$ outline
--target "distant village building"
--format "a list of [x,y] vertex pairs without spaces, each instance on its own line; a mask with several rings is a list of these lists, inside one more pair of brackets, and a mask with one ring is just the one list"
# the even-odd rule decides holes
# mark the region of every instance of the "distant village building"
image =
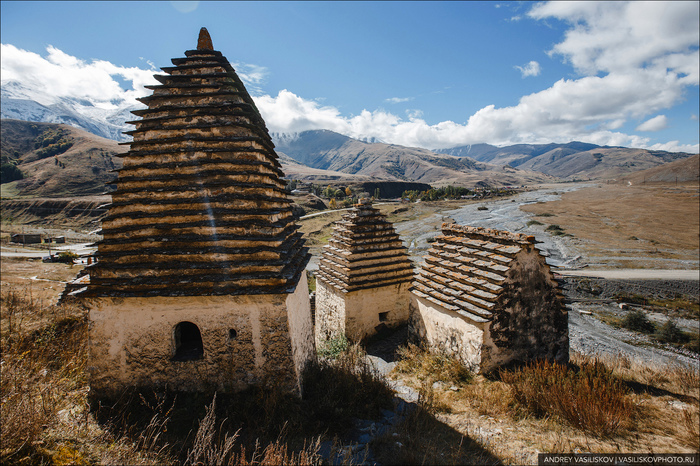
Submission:
[[413,267],[406,250],[392,225],[378,209],[372,207],[369,199],[361,199],[335,226],[328,245],[324,246],[317,276],[315,323],[316,344],[321,345],[327,340],[343,334],[353,340],[358,341],[375,334],[380,329],[393,327],[407,322],[409,315],[409,296],[408,291],[413,275]]
[[132,112],[142,118],[129,123],[136,125],[129,152],[125,154],[107,217],[103,220],[103,240],[98,243],[98,261],[89,267],[89,283],[74,294],[90,307],[89,366],[92,390],[100,394],[113,394],[127,386],[151,386],[180,390],[236,390],[266,380],[294,391],[301,390],[301,374],[315,353],[305,267],[309,256],[295,222],[277,155],[262,117],[237,74],[221,52],[214,50],[207,29],[201,28],[197,49],[185,52],[185,57],[171,60],[175,66],[161,68],[167,74],[154,76],[161,84],[148,87],[154,94],[140,99],[148,108]]
[[15,243],[24,244],[41,244],[42,240],[41,234],[13,234],[11,237],[11,242]]
[[544,258],[536,248],[534,237],[502,231],[444,223],[441,236],[436,237],[411,290],[411,333],[433,349],[454,355],[467,367],[484,373],[508,364],[538,359],[567,362],[569,353],[568,318],[562,295]]

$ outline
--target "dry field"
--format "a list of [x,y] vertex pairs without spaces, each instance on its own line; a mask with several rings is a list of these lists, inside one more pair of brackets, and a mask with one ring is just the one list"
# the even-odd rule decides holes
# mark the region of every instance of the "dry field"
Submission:
[[71,266],[61,263],[42,263],[40,259],[31,259],[3,257],[0,263],[1,278],[0,283],[2,290],[13,289],[19,290],[40,304],[50,305],[55,303],[63,291],[66,282],[74,279],[84,266],[78,265]]
[[561,200],[522,206],[522,210],[534,214],[536,220],[543,223],[542,228],[557,224],[567,234],[573,235],[572,240],[592,265],[600,266],[671,269],[676,268],[697,269],[700,250],[700,201],[698,183],[693,184],[637,185],[605,184],[562,194]]

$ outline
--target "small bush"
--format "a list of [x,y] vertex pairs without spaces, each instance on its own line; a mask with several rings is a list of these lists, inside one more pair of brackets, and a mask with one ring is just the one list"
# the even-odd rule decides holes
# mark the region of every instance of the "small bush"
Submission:
[[683,343],[688,341],[689,339],[680,329],[673,320],[669,319],[660,327],[656,333],[656,338],[664,342],[673,343]]
[[645,333],[653,333],[656,329],[654,323],[649,320],[644,312],[640,310],[633,310],[624,317],[621,322],[622,326],[630,330]]
[[328,340],[319,348],[318,352],[319,356],[332,359],[337,359],[340,355],[348,350],[349,346],[349,342],[344,334],[340,334],[333,337]]
[[477,209],[477,210],[482,211],[488,210],[489,209],[485,206],[479,206]]
[[24,178],[24,174],[15,164],[11,163],[3,163],[0,167],[0,184],[8,183],[16,180],[20,180]]
[[74,253],[71,251],[65,251],[59,253],[56,260],[59,262],[63,263],[72,264],[75,260],[79,258],[78,254]]
[[527,222],[527,226],[540,225],[542,225],[542,223],[536,220],[531,220]]
[[502,371],[500,375],[502,380],[510,386],[517,405],[529,413],[539,417],[554,416],[561,418],[576,428],[604,437],[613,436],[626,426],[634,417],[635,405],[626,398],[627,391],[625,386],[603,363],[596,359],[592,363],[584,362],[575,370],[566,366],[539,361],[513,371]]

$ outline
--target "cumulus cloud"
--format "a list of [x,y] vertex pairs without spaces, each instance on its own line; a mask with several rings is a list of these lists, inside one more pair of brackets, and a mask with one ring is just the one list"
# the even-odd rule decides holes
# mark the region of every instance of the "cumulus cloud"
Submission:
[[665,115],[659,115],[652,118],[637,126],[635,130],[640,131],[650,132],[659,131],[665,129],[668,125],[668,121]]
[[[558,80],[548,88],[522,97],[512,105],[498,108],[490,104],[471,115],[464,115],[466,122],[442,121],[435,124],[428,123],[418,109],[407,111],[404,118],[382,109],[365,110],[355,115],[344,115],[338,108],[284,89],[272,95],[261,90],[268,72],[264,67],[235,63],[234,67],[249,88],[270,130],[274,132],[296,132],[313,129],[327,129],[358,138],[375,138],[390,143],[434,149],[483,142],[496,144],[567,142],[575,140],[604,145],[642,147],[698,153],[700,146],[673,142],[653,144],[649,137],[619,131],[631,119],[647,119],[635,131],[659,131],[669,123],[661,113],[682,101],[687,87],[699,85],[700,56],[697,45],[700,37],[697,2],[558,2],[533,5],[527,14],[538,21],[556,17],[569,25],[565,36],[549,52],[552,57],[560,57],[571,64],[581,76]],[[121,67],[102,61],[85,62],[49,46],[47,58],[7,45],[2,45],[2,81],[14,79],[30,84],[48,100],[53,95],[69,95],[106,103],[113,98],[133,99],[136,95],[146,95],[143,85],[152,82],[152,71]],[[539,65],[535,61],[518,68],[524,76],[539,73]],[[117,76],[132,83],[132,89],[122,89],[116,80]],[[407,102],[409,97],[392,97],[385,101],[392,103]]]
[[[46,49],[47,55],[43,57],[36,53],[20,49],[10,44],[0,44],[0,65],[3,85],[13,80],[22,83],[24,89],[30,90],[30,95],[23,96],[45,105],[55,104],[59,98],[72,98],[84,100],[99,108],[112,108],[115,104],[138,105],[135,98],[146,96],[151,92],[144,86],[159,84],[153,76],[159,72],[152,61],[139,57],[149,65],[150,69],[118,66],[103,60],[85,61],[70,55],[50,45]],[[260,86],[269,74],[266,68],[258,65],[241,63],[232,63],[251,93],[260,92]],[[129,82],[131,86],[125,89],[119,80]]]
[[536,4],[529,12],[529,16],[536,19],[556,18],[568,22],[572,27],[565,33],[565,39],[553,47],[549,54],[564,56],[581,74],[592,75],[601,72],[613,73],[648,67],[659,68],[667,67],[675,74],[685,74],[684,82],[694,84],[698,82],[698,58],[697,45],[700,40],[700,34],[697,20],[700,10],[698,2],[552,2]]
[[[145,70],[135,67],[123,67],[101,60],[85,61],[72,56],[52,46],[47,47],[47,56],[43,57],[38,54],[17,48],[9,44],[0,44],[0,70],[3,85],[12,81],[20,82],[31,94],[26,96],[44,105],[50,105],[57,102],[58,98],[71,98],[85,100],[99,108],[112,108],[117,104],[125,103],[132,104],[137,97],[144,96],[150,92],[144,86],[157,83],[151,70]],[[115,77],[131,83],[131,87],[125,90]]]
[[538,76],[541,70],[538,61],[530,61],[529,63],[523,66],[515,66],[521,73],[523,78],[530,76]]

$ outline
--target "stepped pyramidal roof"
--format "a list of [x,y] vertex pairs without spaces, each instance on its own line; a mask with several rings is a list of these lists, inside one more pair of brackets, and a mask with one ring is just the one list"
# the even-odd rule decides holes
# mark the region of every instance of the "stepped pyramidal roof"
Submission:
[[[445,223],[442,227],[442,235],[436,237],[414,282],[411,291],[417,296],[425,299],[457,313],[475,322],[490,322],[501,307],[506,283],[509,279],[509,272],[516,263],[516,256],[522,251],[538,252],[534,249],[535,237],[503,231]],[[551,276],[548,266],[545,271]]]
[[209,33],[201,28],[197,50],[185,51],[185,57],[171,60],[174,66],[161,68],[167,75],[155,75],[161,85],[147,86],[154,94],[140,99],[149,108],[132,112],[141,119],[131,122],[137,128],[127,133],[133,136],[129,152],[123,155],[124,166],[119,172],[108,215],[103,222],[103,239],[98,245],[98,262],[90,268],[90,284],[83,296],[155,296],[289,293],[294,290],[308,260],[308,254],[293,216],[291,202],[287,196],[280,163],[262,117],[235,71],[220,51],[214,51]]
[[368,288],[373,288],[411,281],[413,277],[413,267],[406,250],[393,226],[379,210],[373,207],[368,199],[362,199],[336,223],[328,245],[324,246],[316,278],[340,291],[347,292]]

